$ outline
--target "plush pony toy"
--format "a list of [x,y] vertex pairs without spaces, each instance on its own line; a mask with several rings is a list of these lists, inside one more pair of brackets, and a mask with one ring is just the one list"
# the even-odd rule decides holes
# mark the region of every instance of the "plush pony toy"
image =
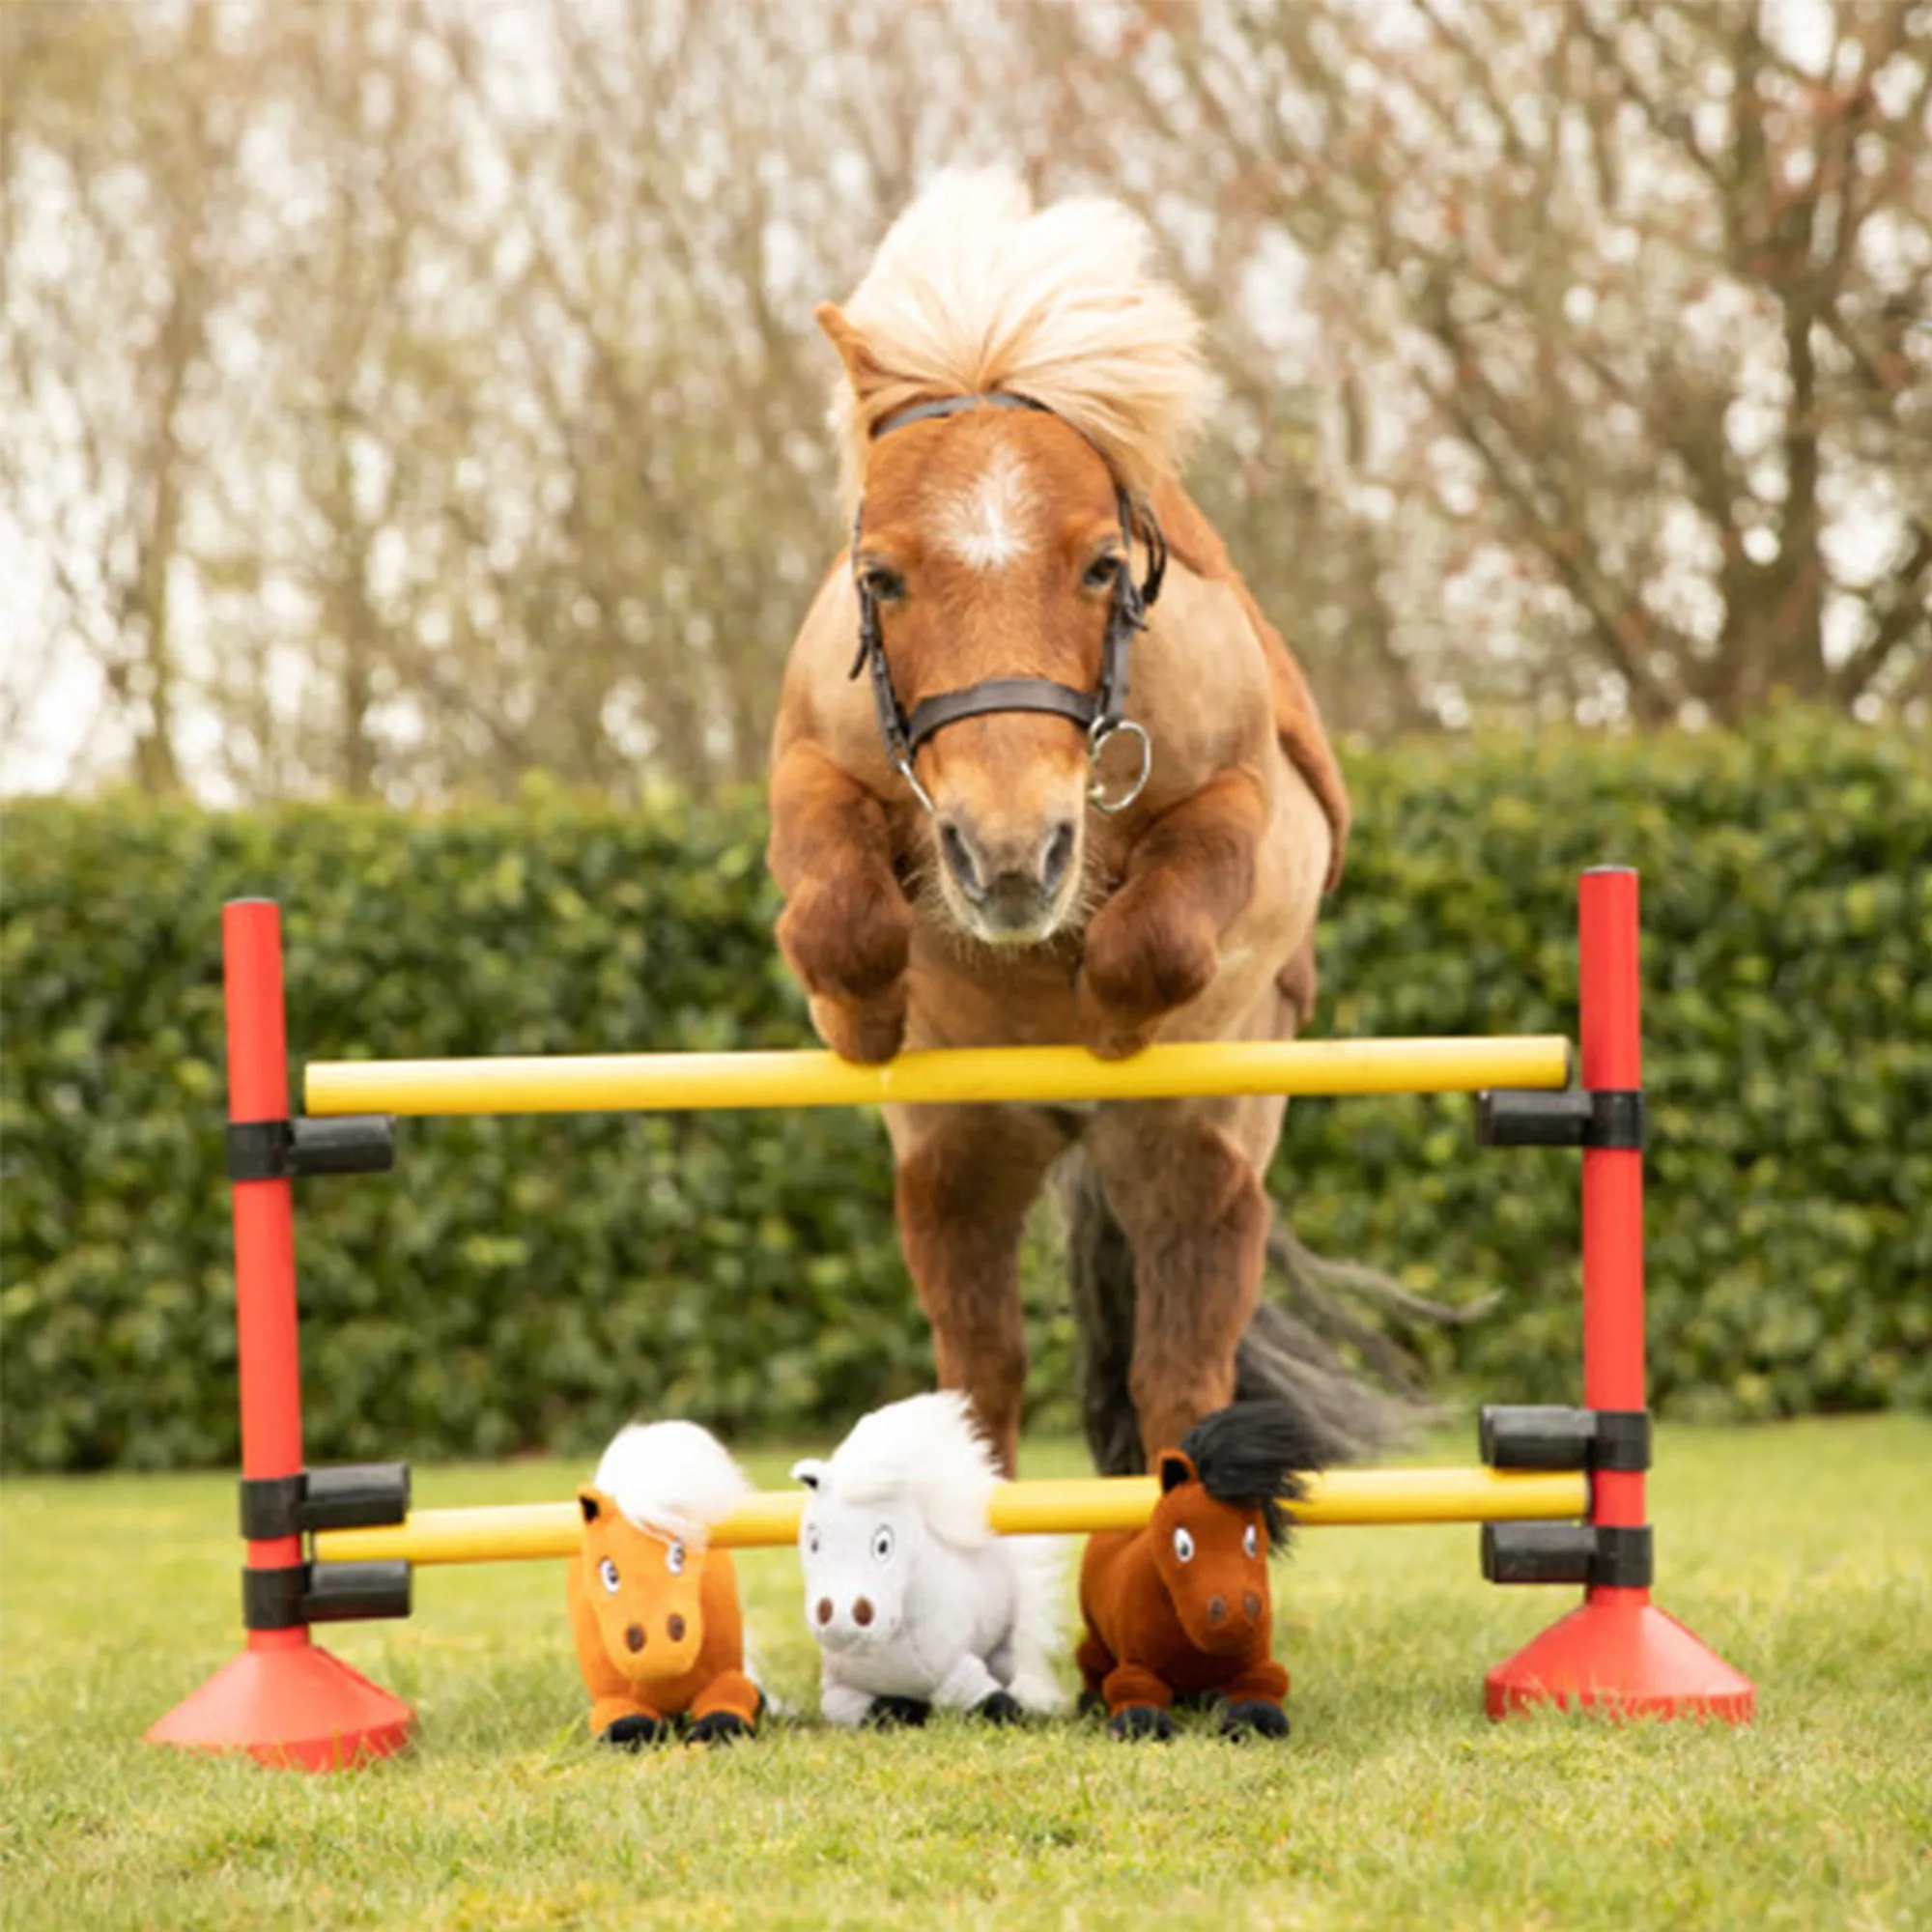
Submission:
[[692,1741],[723,1743],[754,1733],[763,1696],[745,1670],[742,1617],[733,1566],[727,1551],[707,1549],[708,1531],[751,1491],[749,1483],[722,1444],[695,1423],[668,1421],[623,1429],[607,1448],[591,1483],[577,1492],[583,1521],[582,1552],[568,1565],[567,1597],[582,1674],[592,1700],[589,1724],[601,1742],[632,1747],[668,1739],[687,1717]]
[[810,1490],[801,1522],[806,1621],[822,1653],[822,1712],[833,1723],[923,1723],[934,1704],[1004,1723],[1061,1705],[1049,1662],[1059,1573],[1058,1550],[1050,1539],[998,1537],[987,1525],[987,1503],[1000,1479],[989,1449],[958,1394],[933,1394],[902,1401],[862,1418],[829,1461],[802,1460],[791,1473]]
[[1104,1700],[1115,1737],[1166,1739],[1174,1733],[1170,1711],[1177,1698],[1219,1697],[1222,1734],[1286,1737],[1288,1673],[1271,1657],[1270,1553],[1287,1548],[1291,1525],[1280,1504],[1306,1492],[1298,1472],[1319,1466],[1314,1440],[1293,1406],[1274,1401],[1232,1405],[1206,1417],[1156,1462],[1162,1493],[1145,1529],[1094,1534],[1087,1545],[1081,1572],[1081,1603],[1088,1633],[1077,1653],[1087,1700]]

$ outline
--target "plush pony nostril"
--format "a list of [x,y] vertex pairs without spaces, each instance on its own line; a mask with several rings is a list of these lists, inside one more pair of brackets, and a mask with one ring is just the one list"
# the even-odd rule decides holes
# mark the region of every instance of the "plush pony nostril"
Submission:
[[682,1640],[686,1631],[686,1622],[681,1614],[673,1613],[668,1618],[667,1630],[669,1640],[674,1643]]
[[1251,1622],[1258,1620],[1262,1612],[1262,1601],[1258,1593],[1251,1590],[1244,1594],[1243,1606],[1247,1619]]
[[874,1607],[869,1599],[862,1596],[855,1600],[852,1612],[854,1620],[861,1628],[869,1627],[874,1618]]
[[1217,1594],[1210,1598],[1207,1606],[1208,1619],[1211,1624],[1218,1625],[1226,1620],[1228,1613],[1227,1602],[1224,1596]]
[[816,1620],[822,1626],[830,1624],[834,1614],[834,1605],[829,1598],[820,1598],[815,1608]]
[[624,1634],[624,1640],[628,1649],[635,1654],[645,1649],[646,1640],[645,1632],[641,1626],[634,1623],[627,1627]]

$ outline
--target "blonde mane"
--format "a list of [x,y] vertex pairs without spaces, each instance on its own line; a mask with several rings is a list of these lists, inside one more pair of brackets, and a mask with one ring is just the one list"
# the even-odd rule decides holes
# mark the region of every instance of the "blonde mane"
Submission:
[[834,396],[833,421],[843,440],[847,486],[856,495],[873,427],[886,415],[920,397],[1011,389],[1046,407],[1088,437],[1129,488],[1143,492],[1177,474],[1213,397],[1213,384],[1200,351],[1200,322],[1178,293],[1148,271],[1151,238],[1144,221],[1116,200],[1094,197],[1069,198],[1036,213],[1024,185],[1004,170],[944,173],[895,223],[844,311],[821,308],[819,318],[848,365]]

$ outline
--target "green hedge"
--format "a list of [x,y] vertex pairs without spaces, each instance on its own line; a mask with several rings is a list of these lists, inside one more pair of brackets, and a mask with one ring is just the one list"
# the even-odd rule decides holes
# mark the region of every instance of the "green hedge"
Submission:
[[[1,882],[0,1455],[11,1467],[224,1463],[235,1457],[233,1293],[222,1160],[218,905],[232,895],[270,894],[286,906],[292,1045],[316,1058],[783,1046],[805,1042],[803,1009],[774,955],[759,800],[628,814],[540,790],[518,808],[417,817],[335,805],[230,815],[118,800],[10,804]],[[1789,715],[1738,738],[1425,745],[1350,759],[1360,828],[1323,942],[1321,1030],[1338,1035],[1573,1030],[1575,871],[1609,860],[1644,868],[1653,1378],[1659,1403],[1680,1413],[1748,1415],[1932,1402],[1932,789],[1924,744]],[[541,1445],[583,1449],[629,1413],[687,1412],[741,1434],[823,1434],[927,1378],[926,1342],[895,1252],[884,1135],[869,1115],[812,1112],[405,1122],[397,1177],[304,1182],[298,1216],[308,1442],[316,1458],[498,1456]],[[1496,1398],[1566,1398],[1577,1385],[1576,1156],[1474,1149],[1464,1100],[1297,1103],[1274,1181],[1304,1237],[1456,1303],[1502,1289],[1494,1315],[1423,1346]],[[1070,1418],[1065,1318],[1046,1255],[1030,1264],[1037,1415]]]

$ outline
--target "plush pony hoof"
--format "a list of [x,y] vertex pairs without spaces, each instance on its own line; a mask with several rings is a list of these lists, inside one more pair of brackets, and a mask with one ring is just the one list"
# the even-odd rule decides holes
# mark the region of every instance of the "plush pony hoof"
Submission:
[[675,1725],[670,1719],[637,1715],[618,1718],[599,1735],[599,1742],[619,1748],[636,1750],[645,1746],[667,1742],[675,1735]]
[[1168,1712],[1158,1707],[1142,1705],[1125,1707],[1114,1713],[1109,1722],[1109,1731],[1114,1737],[1130,1742],[1150,1740],[1163,1742],[1171,1740],[1175,1733],[1174,1723]]
[[1281,1706],[1263,1700],[1251,1699],[1227,1702],[1222,1710],[1218,1731],[1224,1737],[1237,1741],[1252,1733],[1268,1739],[1281,1739],[1290,1736],[1290,1722]]
[[689,1741],[696,1744],[727,1746],[738,1740],[755,1737],[755,1725],[728,1710],[709,1714],[693,1721],[688,1734]]
[[1026,1715],[1024,1707],[1006,1690],[996,1690],[972,1710],[972,1715],[984,1721],[1003,1726],[1017,1724],[1024,1721]]
[[915,1698],[893,1695],[874,1698],[863,1721],[866,1727],[878,1729],[923,1726],[930,1716],[930,1703]]

